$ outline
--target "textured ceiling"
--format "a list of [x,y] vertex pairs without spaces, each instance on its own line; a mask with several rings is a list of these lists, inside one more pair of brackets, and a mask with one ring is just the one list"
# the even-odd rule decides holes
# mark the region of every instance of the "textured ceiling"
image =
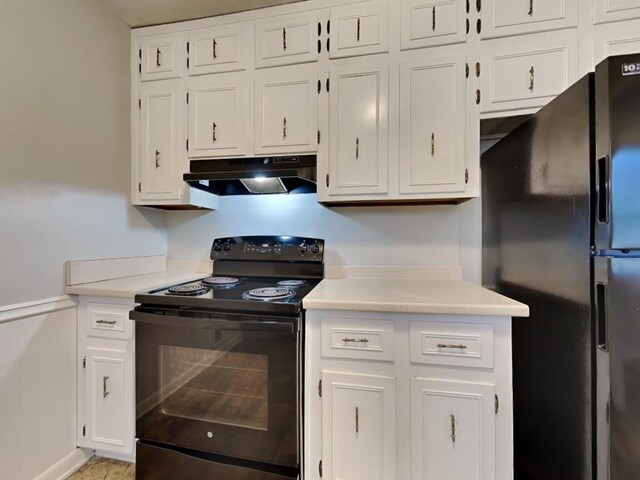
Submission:
[[175,22],[219,15],[297,2],[302,0],[101,0],[110,7],[131,27],[137,27]]

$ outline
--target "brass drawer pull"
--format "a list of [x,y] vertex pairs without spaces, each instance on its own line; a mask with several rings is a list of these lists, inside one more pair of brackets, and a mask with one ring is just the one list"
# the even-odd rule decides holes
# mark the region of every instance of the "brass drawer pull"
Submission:
[[534,0],[529,0],[529,9],[528,14],[529,16],[533,16],[534,10]]
[[116,320],[98,320],[97,319],[96,324],[116,325]]
[[287,33],[286,32],[286,28],[283,28],[282,33],[282,38],[283,50],[286,51],[287,49],[287,42],[286,37]]
[[107,381],[109,380],[109,376],[104,376],[103,379],[103,398],[106,398],[109,394],[108,390],[107,389]]
[[356,138],[356,160],[360,159],[359,158],[360,146],[359,138]]
[[286,139],[287,137],[287,119],[285,116],[283,119],[283,139]]
[[212,51],[213,59],[217,59],[217,51],[216,53],[217,42],[215,38],[212,41]]
[[155,153],[155,167],[158,168],[160,167],[160,154],[159,150],[156,150]]
[[361,28],[361,21],[359,17],[357,20],[357,42],[360,42],[360,40],[361,34],[360,36]]
[[432,133],[431,136],[431,156],[434,157],[435,155],[435,133]]
[[534,89],[535,75],[535,71],[533,66],[532,65],[529,71],[530,76],[530,80],[529,89],[532,93]]
[[359,407],[356,407],[355,410],[355,429],[356,433],[359,433],[360,428],[359,415]]
[[450,415],[451,429],[451,439],[454,444],[456,440],[456,422],[455,415],[453,414]]
[[456,345],[452,344],[443,344],[439,343],[438,345],[437,343],[437,347],[441,349],[447,348],[448,349],[457,349],[464,350],[468,348],[466,345],[460,344]]
[[365,343],[363,344],[369,343],[370,340],[365,338],[358,339],[352,338],[343,338],[343,342],[346,343]]
[[213,122],[212,127],[212,142],[214,143],[217,141],[217,137],[216,133],[217,125],[215,122]]
[[436,8],[434,5],[432,8],[432,31],[435,31],[436,29]]
[[161,50],[158,48],[156,48],[156,67],[161,67]]

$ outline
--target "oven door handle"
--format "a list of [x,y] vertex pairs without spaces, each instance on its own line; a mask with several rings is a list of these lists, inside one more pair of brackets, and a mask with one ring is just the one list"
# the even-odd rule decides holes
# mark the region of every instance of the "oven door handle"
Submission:
[[196,328],[218,330],[230,330],[296,333],[295,322],[291,321],[271,321],[265,320],[261,321],[247,320],[232,320],[209,318],[158,314],[131,310],[128,318],[134,321],[164,326],[186,328]]

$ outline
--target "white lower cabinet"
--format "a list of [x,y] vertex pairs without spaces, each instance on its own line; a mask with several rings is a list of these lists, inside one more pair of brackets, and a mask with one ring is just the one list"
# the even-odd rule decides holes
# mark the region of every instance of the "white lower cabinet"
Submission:
[[332,480],[354,479],[380,480],[395,478],[395,379],[390,377],[329,372],[322,372],[323,393],[322,408],[322,441],[324,478]]
[[469,383],[453,381],[411,378],[411,480],[420,480],[463,479],[468,480],[489,480],[495,478],[495,439],[494,386],[489,384]]
[[134,326],[128,315],[133,306],[131,300],[95,297],[80,297],[78,312],[78,391],[77,446],[97,450],[104,456],[133,460],[135,447],[135,389]]

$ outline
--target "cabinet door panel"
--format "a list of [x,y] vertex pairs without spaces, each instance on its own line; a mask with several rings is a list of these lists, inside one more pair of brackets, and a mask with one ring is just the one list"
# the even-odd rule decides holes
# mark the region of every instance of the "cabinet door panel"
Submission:
[[141,39],[140,43],[142,68],[141,69],[141,80],[145,81],[177,78],[182,76],[186,62],[186,39],[180,34],[171,34],[169,35],[161,35]]
[[595,27],[594,38],[594,56],[595,62],[593,67],[609,56],[640,53],[640,20],[635,20],[628,22],[621,22],[614,25],[603,25]]
[[317,69],[293,67],[279,71],[265,71],[260,73],[256,81],[256,121],[255,125],[256,139],[256,153],[272,153],[276,154],[288,152],[312,152],[317,150]]
[[324,472],[323,477],[331,480],[354,479],[381,480],[395,478],[395,379],[388,377],[345,374],[329,372],[323,372],[322,377],[323,391],[322,406],[323,462]]
[[141,106],[140,179],[141,183],[140,196],[141,200],[179,200],[180,196],[182,183],[178,176],[180,160],[178,147],[179,135],[179,84],[175,81],[164,81],[162,82],[143,84],[141,88]]
[[383,65],[376,69],[350,69],[334,70],[331,75],[330,118],[330,195],[369,193],[384,193],[388,191],[388,123],[387,119],[388,91],[388,67]]
[[388,5],[380,4],[378,5],[369,5],[365,7],[351,7],[335,9],[331,12],[332,37],[330,44],[330,58],[336,58],[359,55],[388,52]]
[[411,378],[412,449],[411,480],[439,480],[444,479],[493,480],[495,476],[495,430],[494,409],[494,385]]
[[595,10],[594,14],[596,23],[602,23],[614,21],[627,20],[638,18],[640,18],[640,0],[594,0],[594,6]]
[[483,17],[486,21],[483,26],[481,37],[486,38],[562,29],[577,26],[578,18],[578,0],[488,0],[483,7]]
[[317,61],[318,56],[317,45],[317,14],[311,13],[299,16],[283,17],[275,21],[257,24],[255,28],[255,67],[259,68]]
[[245,70],[244,42],[246,37],[244,24],[227,26],[195,31],[190,34],[189,41],[191,52],[191,62],[189,74],[194,75]]
[[189,93],[190,102],[189,107],[189,157],[207,157],[241,155],[245,154],[245,80],[236,76],[232,78],[215,76],[194,80]]
[[407,49],[443,45],[464,42],[466,38],[466,27],[465,0],[401,0],[401,49]]
[[133,449],[134,436],[133,393],[134,389],[133,380],[133,353],[108,350],[92,349],[86,349],[86,392],[87,432],[84,446],[116,452],[131,453]]
[[465,167],[465,62],[464,55],[439,60],[433,59],[404,63],[401,67],[401,143],[400,166],[400,193],[423,193],[456,192],[464,191],[465,185],[464,173]]

